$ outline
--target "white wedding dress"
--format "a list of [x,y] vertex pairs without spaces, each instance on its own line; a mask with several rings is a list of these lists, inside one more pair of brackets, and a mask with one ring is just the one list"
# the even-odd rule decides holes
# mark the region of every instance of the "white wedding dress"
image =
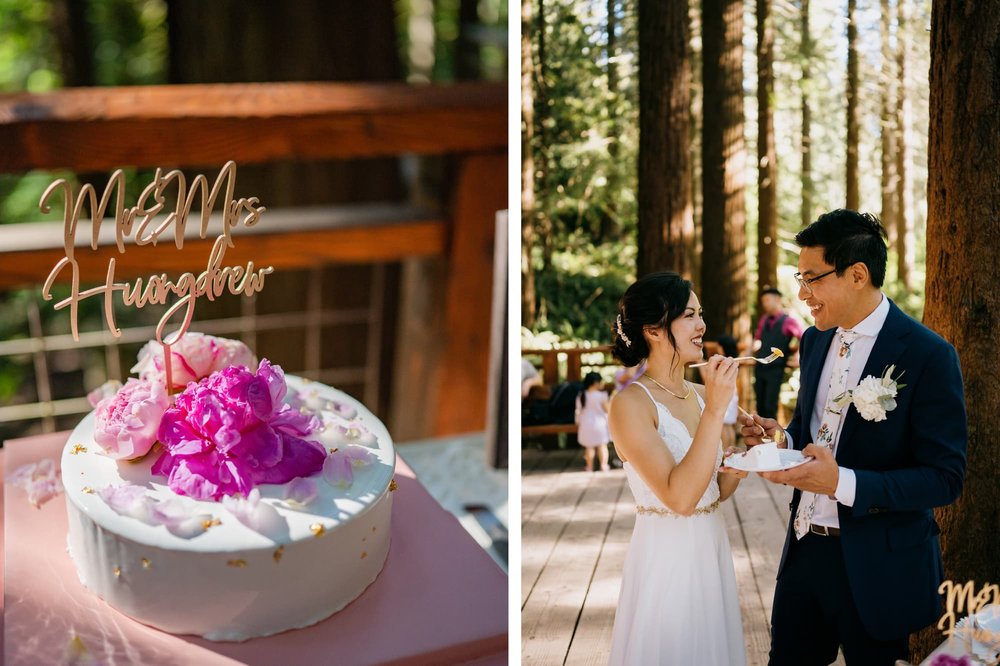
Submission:
[[[720,490],[714,474],[692,517],[684,517],[669,511],[627,461],[623,466],[637,506],[636,522],[625,562],[620,596],[616,614],[609,663],[627,665],[739,666],[746,663],[739,602],[730,546],[722,517],[718,509]],[[693,441],[685,425],[654,399],[646,387],[637,383],[656,405],[659,434],[677,462],[683,458]],[[716,465],[722,462],[721,442]],[[701,411],[705,404],[695,391]]]

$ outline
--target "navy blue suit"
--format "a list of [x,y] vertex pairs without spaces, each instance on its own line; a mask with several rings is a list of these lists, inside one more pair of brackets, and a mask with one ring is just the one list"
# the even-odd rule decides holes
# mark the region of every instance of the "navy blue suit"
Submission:
[[[848,586],[864,631],[877,640],[897,640],[938,620],[942,612],[938,588],[943,576],[937,524],[931,509],[953,503],[961,492],[966,466],[967,423],[960,366],[955,349],[938,335],[911,318],[890,301],[890,310],[860,377],[881,376],[889,365],[895,365],[894,378],[902,372],[896,406],[881,423],[866,421],[851,404],[843,416],[836,455],[839,466],[855,470],[857,483],[854,507],[838,504],[841,537],[804,537],[838,543]],[[822,369],[836,329],[824,331],[811,327],[803,335],[800,348],[801,386],[793,418],[787,429],[795,448],[802,449],[812,441],[809,425]],[[790,522],[778,574],[779,586],[791,560],[809,554],[796,539]],[[795,490],[790,508],[794,517],[802,493]]]

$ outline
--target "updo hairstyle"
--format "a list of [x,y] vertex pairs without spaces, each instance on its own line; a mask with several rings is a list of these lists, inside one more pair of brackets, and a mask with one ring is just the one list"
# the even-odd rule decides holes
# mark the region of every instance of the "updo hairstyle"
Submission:
[[650,351],[642,330],[650,326],[664,329],[672,346],[676,349],[676,341],[668,325],[686,311],[693,284],[675,272],[657,272],[645,276],[634,283],[627,289],[619,304],[616,320],[612,327],[614,343],[612,353],[617,360],[627,367],[635,366],[648,357]]

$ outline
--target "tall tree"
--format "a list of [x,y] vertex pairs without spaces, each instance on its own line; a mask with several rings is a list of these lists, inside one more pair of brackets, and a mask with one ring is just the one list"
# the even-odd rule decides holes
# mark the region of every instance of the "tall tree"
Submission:
[[847,130],[846,145],[847,154],[846,169],[846,207],[856,211],[860,205],[859,187],[858,156],[859,127],[858,96],[859,83],[858,76],[857,28],[856,0],[848,0],[848,9],[847,40],[848,44],[847,79],[847,115],[846,126]]
[[890,0],[881,0],[880,27],[881,49],[881,69],[880,73],[881,93],[881,116],[880,120],[881,148],[881,220],[888,233],[890,247],[895,244],[897,227],[896,204],[898,181],[896,170],[895,120],[896,106],[895,96],[896,78],[893,69],[895,61],[891,43],[891,32],[892,16]]
[[481,69],[480,46],[476,34],[481,25],[479,14],[479,0],[459,0],[459,30],[456,46],[455,78],[459,80],[478,80],[482,74]]
[[812,171],[812,109],[809,105],[809,95],[812,84],[812,72],[809,64],[812,57],[812,37],[809,32],[809,0],[802,0],[800,19],[802,24],[800,30],[802,34],[799,49],[799,56],[802,61],[802,77],[800,81],[802,96],[802,204],[800,220],[804,228],[812,221],[812,200],[813,194]]
[[746,294],[747,283],[744,174],[745,157],[742,76],[743,49],[742,45],[743,17],[741,0],[702,0],[704,114],[702,147],[703,221],[703,254],[708,260],[703,262],[701,287],[707,327],[717,335],[728,333],[742,341],[750,330]]
[[757,0],[756,6],[757,20],[756,32],[757,38],[758,85],[757,90],[758,112],[758,138],[757,145],[758,167],[758,205],[759,215],[757,244],[758,264],[758,294],[766,285],[777,286],[778,247],[777,242],[778,227],[777,212],[777,167],[772,100],[774,95],[773,55],[774,43],[773,19],[770,15],[770,0]]
[[531,41],[532,27],[532,0],[523,0],[521,8],[521,106],[522,122],[521,219],[522,230],[521,254],[522,298],[521,320],[523,326],[530,327],[534,325],[536,314],[536,301],[534,272],[531,260],[531,249],[534,243],[535,191],[534,174],[534,83]]
[[[1000,468],[1000,448],[996,447],[997,414],[1000,409],[1000,375],[996,371],[996,351],[1000,346],[1000,287],[992,270],[1000,261],[1000,246],[994,241],[1000,234],[1000,191],[996,175],[1000,170],[1000,123],[996,122],[1000,99],[1000,15],[990,3],[971,3],[960,0],[935,0],[932,5],[928,166],[927,270],[924,322],[955,346],[962,364],[969,426],[967,476],[959,501],[935,512],[941,531],[945,578],[960,584],[975,580],[977,589],[986,582],[1000,584],[1000,559],[996,555],[996,533],[1000,511],[1000,488],[994,471]],[[941,632],[932,627],[911,640],[915,663],[941,641]]]
[[608,200],[606,215],[602,215],[597,241],[607,240],[613,229],[618,229],[618,214],[617,199],[619,195],[618,162],[620,151],[620,143],[618,119],[618,108],[619,82],[617,60],[617,0],[607,0],[607,17],[606,22],[607,44],[607,73],[608,145],[609,167],[607,174],[607,187],[612,196]]
[[688,277],[691,273],[687,252],[693,233],[692,205],[690,179],[690,84],[691,74],[688,53],[688,1],[638,0],[639,52],[639,124],[640,130],[638,164],[638,248],[637,271],[639,276],[658,270],[672,269]]
[[896,88],[896,169],[898,182],[896,207],[897,223],[896,245],[897,257],[897,280],[907,288],[910,288],[910,269],[913,259],[913,215],[912,194],[909,180],[907,128],[910,122],[910,108],[906,82],[906,53],[907,45],[906,32],[907,28],[906,1],[897,0],[897,72],[898,80]]

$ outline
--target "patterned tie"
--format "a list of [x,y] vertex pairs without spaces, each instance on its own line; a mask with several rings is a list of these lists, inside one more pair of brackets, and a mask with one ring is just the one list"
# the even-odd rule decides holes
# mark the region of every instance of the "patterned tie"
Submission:
[[[831,371],[829,388],[822,420],[818,431],[816,444],[825,446],[832,450],[842,418],[843,409],[838,409],[833,400],[845,392],[852,353],[852,346],[858,337],[856,332],[842,329],[839,334],[839,350]],[[803,491],[793,524],[796,538],[801,539],[809,530],[818,495],[807,491]]]

